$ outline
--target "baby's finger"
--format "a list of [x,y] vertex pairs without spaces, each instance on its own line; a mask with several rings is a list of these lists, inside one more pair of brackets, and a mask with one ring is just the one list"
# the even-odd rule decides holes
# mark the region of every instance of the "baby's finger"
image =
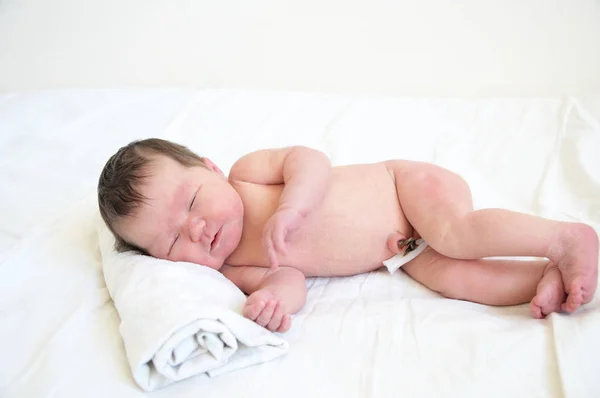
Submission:
[[243,310],[243,314],[245,318],[255,321],[260,314],[265,305],[265,303],[261,301],[260,302],[248,305],[245,306]]
[[269,300],[266,304],[259,316],[256,318],[255,322],[261,326],[265,327],[269,322],[271,319],[276,308],[276,304],[278,304],[273,300]]
[[277,306],[270,321],[267,326],[267,329],[273,332],[278,330],[281,324],[283,316],[284,316],[283,308],[281,305],[277,305]]
[[285,332],[289,330],[291,326],[291,317],[289,314],[285,314],[282,318],[281,323],[278,329],[277,328],[277,332]]

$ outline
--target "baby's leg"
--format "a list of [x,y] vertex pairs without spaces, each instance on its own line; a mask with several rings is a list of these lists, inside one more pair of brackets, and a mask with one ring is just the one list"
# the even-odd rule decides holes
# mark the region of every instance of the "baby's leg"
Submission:
[[530,311],[535,318],[542,318],[549,313],[559,311],[565,296],[562,280],[555,266],[548,261],[480,260],[464,260],[449,258],[438,253],[431,248],[427,248],[422,254],[403,266],[403,270],[418,282],[448,298],[470,301],[488,305],[496,305],[500,306],[521,304],[530,302]]
[[494,256],[532,256],[549,258],[559,268],[569,297],[562,309],[573,312],[580,304],[591,301],[597,285],[598,253],[598,237],[592,228],[584,224],[560,222],[501,209],[486,209],[473,211],[471,194],[468,186],[462,178],[447,170],[431,164],[405,161],[392,161],[387,163],[394,175],[399,200],[406,217],[420,235],[437,251],[446,256],[458,259],[477,259]]

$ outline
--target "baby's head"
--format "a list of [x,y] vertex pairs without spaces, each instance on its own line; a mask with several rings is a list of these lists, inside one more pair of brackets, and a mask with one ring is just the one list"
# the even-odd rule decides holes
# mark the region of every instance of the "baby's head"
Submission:
[[218,269],[237,246],[241,238],[243,207],[240,197],[227,180],[219,168],[211,160],[199,156],[183,146],[162,139],[147,139],[133,142],[119,149],[106,163],[99,179],[98,188],[98,199],[101,216],[115,237],[117,251],[136,250],[159,258],[203,264]]

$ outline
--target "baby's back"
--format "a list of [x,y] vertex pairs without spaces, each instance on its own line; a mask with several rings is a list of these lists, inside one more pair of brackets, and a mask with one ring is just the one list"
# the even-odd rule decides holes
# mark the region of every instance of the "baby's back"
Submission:
[[[333,168],[331,185],[321,205],[310,214],[301,228],[292,235],[287,243],[287,255],[279,258],[280,264],[300,269],[308,276],[340,276],[366,272],[380,267],[383,260],[390,258],[393,254],[387,247],[387,237],[397,231],[406,234],[411,234],[411,228],[401,211],[396,192],[396,188],[392,176],[383,163],[345,166]],[[262,229],[266,221],[276,209],[283,186],[267,186],[234,181],[233,185],[243,199],[245,211],[243,236],[238,249],[227,261],[232,265],[245,265],[268,266],[261,244]]]

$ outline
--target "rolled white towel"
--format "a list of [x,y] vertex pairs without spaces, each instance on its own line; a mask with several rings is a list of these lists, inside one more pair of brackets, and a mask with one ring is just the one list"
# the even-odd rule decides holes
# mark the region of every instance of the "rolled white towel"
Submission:
[[216,270],[192,263],[167,261],[131,252],[119,253],[114,250],[114,238],[101,219],[98,224],[98,235],[105,281],[121,320],[120,331],[134,379],[143,390],[151,391],[185,378],[197,375],[214,376],[273,359],[287,353],[288,342],[241,315],[246,297],[235,285]]

